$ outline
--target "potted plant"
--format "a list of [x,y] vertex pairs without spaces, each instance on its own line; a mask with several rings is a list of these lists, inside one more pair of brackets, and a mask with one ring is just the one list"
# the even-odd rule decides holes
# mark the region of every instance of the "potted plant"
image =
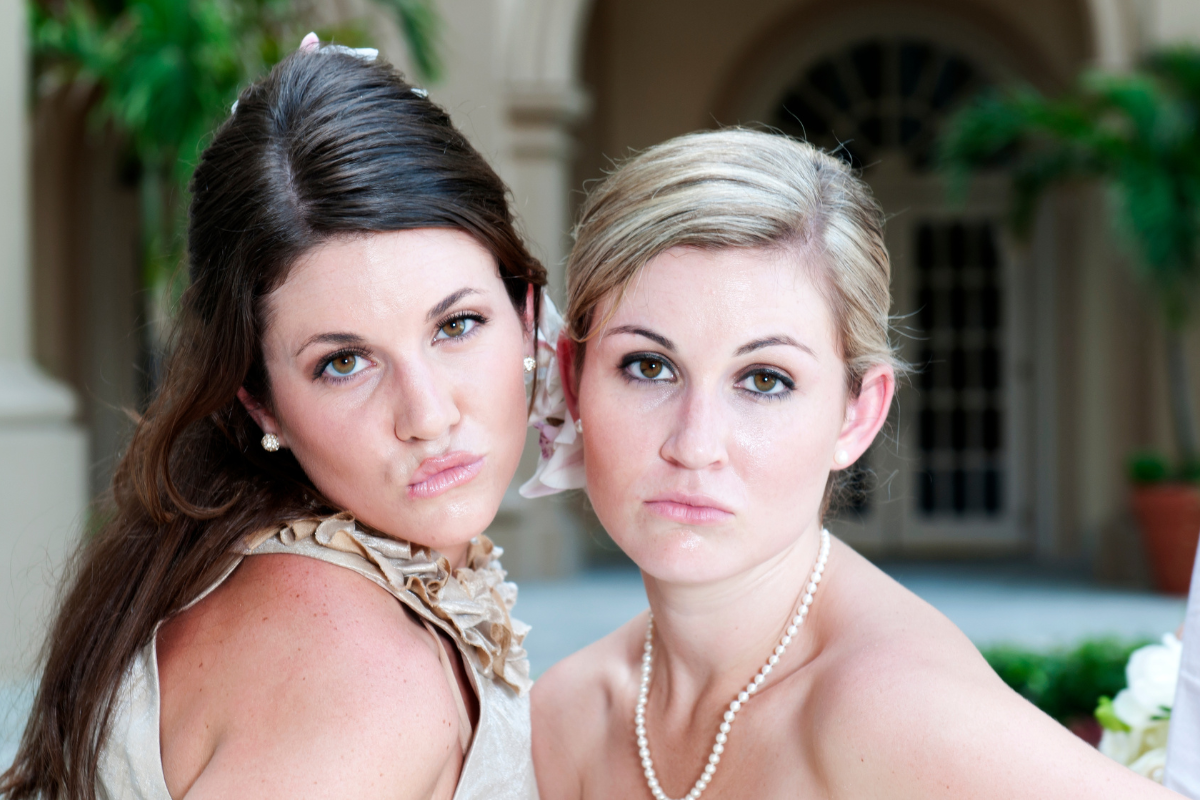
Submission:
[[1152,55],[1136,70],[1121,74],[1087,71],[1072,91],[1060,98],[1050,99],[1027,87],[984,94],[951,120],[942,138],[940,156],[954,192],[962,192],[972,172],[1000,168],[1012,176],[1012,225],[1018,236],[1029,232],[1038,201],[1051,187],[1083,179],[1098,181],[1109,194],[1116,226],[1128,244],[1137,276],[1155,302],[1163,328],[1176,466],[1159,470],[1140,460],[1134,474],[1133,505],[1143,530],[1161,590],[1186,593],[1188,581],[1173,577],[1190,568],[1200,533],[1200,495],[1197,491],[1200,457],[1183,335],[1194,319],[1197,291],[1200,286],[1200,50],[1175,47]]

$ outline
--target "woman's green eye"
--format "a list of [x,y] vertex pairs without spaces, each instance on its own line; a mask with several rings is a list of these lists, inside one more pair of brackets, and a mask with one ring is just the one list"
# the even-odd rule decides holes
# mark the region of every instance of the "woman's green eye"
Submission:
[[755,390],[766,393],[775,389],[779,382],[778,377],[770,373],[760,372],[753,375]]
[[663,362],[651,359],[644,359],[638,362],[639,371],[643,377],[650,379],[656,378],[663,372]]
[[480,320],[469,316],[457,317],[449,320],[440,325],[435,339],[445,339],[460,338],[473,330]]

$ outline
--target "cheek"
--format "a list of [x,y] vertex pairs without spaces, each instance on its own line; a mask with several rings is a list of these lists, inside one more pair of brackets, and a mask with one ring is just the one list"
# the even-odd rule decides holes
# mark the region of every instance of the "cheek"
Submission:
[[842,424],[842,407],[836,398],[796,398],[797,406],[794,412],[785,414],[771,413],[769,407],[761,410],[768,413],[749,414],[738,418],[732,430],[731,459],[755,507],[767,510],[776,508],[786,514],[794,514],[801,509],[819,506],[828,479],[830,462]]
[[586,371],[580,384],[579,405],[580,415],[584,422],[585,462],[589,499],[599,519],[607,526],[615,525],[624,512],[632,514],[635,509],[636,488],[662,463],[660,452],[668,422],[664,418],[665,397],[649,392],[629,391],[623,382],[599,380]]

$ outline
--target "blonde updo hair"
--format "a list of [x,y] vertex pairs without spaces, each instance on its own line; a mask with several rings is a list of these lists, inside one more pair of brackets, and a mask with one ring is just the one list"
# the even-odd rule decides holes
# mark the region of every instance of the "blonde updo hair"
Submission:
[[805,261],[831,308],[850,392],[857,395],[866,371],[879,364],[889,364],[899,372],[904,369],[889,339],[890,261],[884,242],[884,216],[866,184],[841,160],[810,145],[784,136],[740,128],[687,134],[648,149],[624,163],[589,194],[574,232],[575,243],[567,267],[566,330],[577,343],[575,376],[579,375],[587,340],[606,322],[593,319],[597,308],[612,295],[611,315],[627,288],[651,259],[672,248],[682,246],[712,250],[728,248],[784,248],[809,256]]

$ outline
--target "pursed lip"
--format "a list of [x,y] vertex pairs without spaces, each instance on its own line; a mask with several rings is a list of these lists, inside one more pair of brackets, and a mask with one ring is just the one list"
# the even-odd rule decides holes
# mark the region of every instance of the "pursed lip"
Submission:
[[481,471],[484,463],[484,456],[464,451],[454,451],[424,459],[411,477],[408,489],[410,497],[423,499],[434,497],[471,480]]
[[718,524],[728,520],[735,514],[732,510],[715,499],[705,495],[674,492],[667,492],[645,501],[645,505],[654,513],[669,520],[691,524]]

